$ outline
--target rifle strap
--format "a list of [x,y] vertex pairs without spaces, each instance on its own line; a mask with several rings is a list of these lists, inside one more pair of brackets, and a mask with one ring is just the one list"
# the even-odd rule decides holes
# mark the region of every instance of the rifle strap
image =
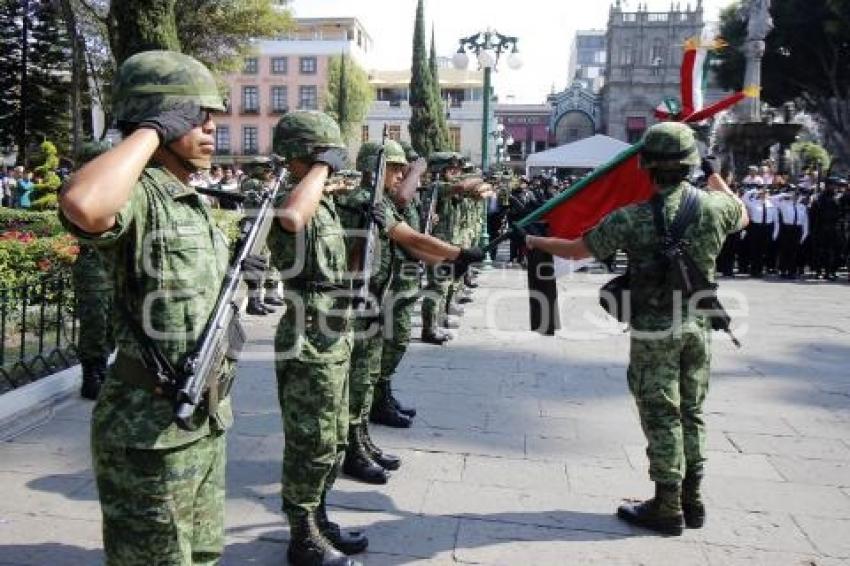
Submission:
[[145,332],[140,324],[130,312],[125,304],[120,301],[116,301],[117,309],[127,324],[140,347],[144,364],[157,380],[159,385],[173,390],[178,384],[178,373],[163,352]]
[[692,223],[699,213],[701,208],[698,191],[689,185],[684,191],[680,207],[669,228],[666,226],[663,197],[659,195],[654,196],[651,201],[656,230],[661,240],[663,252],[671,251],[679,245],[688,226]]

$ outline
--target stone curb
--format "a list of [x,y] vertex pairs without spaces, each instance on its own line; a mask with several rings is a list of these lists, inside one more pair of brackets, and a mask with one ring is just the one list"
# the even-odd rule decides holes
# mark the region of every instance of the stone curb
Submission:
[[53,416],[54,408],[63,401],[79,390],[81,383],[81,369],[80,365],[76,365],[9,392],[0,396],[0,441],[5,441],[41,424]]

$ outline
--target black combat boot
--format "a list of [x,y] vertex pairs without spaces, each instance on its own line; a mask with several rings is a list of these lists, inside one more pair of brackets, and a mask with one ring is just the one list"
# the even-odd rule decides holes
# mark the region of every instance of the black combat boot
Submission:
[[409,428],[412,424],[412,418],[407,415],[400,412],[392,403],[388,388],[384,387],[379,388],[376,384],[375,394],[369,416],[370,422],[396,428]]
[[423,328],[421,336],[421,341],[425,343],[437,345],[442,345],[450,339],[446,334],[438,330],[433,329],[429,329]]
[[389,453],[385,452],[376,445],[371,438],[368,429],[368,423],[362,422],[360,432],[363,444],[370,457],[378,464],[386,470],[394,471],[400,468],[401,462],[399,457]]
[[386,389],[389,400],[396,410],[412,419],[416,416],[417,412],[415,408],[403,405],[394,395],[392,390],[391,381],[379,380],[379,382],[375,384],[374,395],[375,401],[380,396],[385,395],[383,390]]
[[246,314],[251,315],[265,316],[270,313],[267,309],[262,303],[258,297],[250,297],[246,309]]
[[451,316],[446,316],[443,322],[442,321],[442,326],[447,329],[457,329],[460,327],[460,323],[457,317]]
[[617,516],[628,523],[645,528],[667,535],[678,536],[682,534],[684,527],[681,499],[682,486],[678,483],[666,484],[656,482],[656,493],[654,498],[640,503],[634,504],[629,503],[621,505],[617,510]]
[[473,299],[471,295],[472,294],[464,293],[458,297],[457,302],[459,304],[465,304],[473,302]]
[[277,306],[282,306],[284,303],[282,299],[276,290],[271,289],[266,291],[263,303],[266,305]]
[[90,361],[81,361],[82,375],[82,383],[80,393],[81,397],[90,400],[96,400],[98,396],[102,379],[97,373],[96,362]]
[[373,460],[368,453],[363,443],[359,424],[353,424],[349,426],[348,443],[342,469],[343,473],[352,478],[366,483],[378,485],[386,484],[390,476],[387,471]]
[[326,494],[323,494],[320,505],[316,512],[316,520],[321,532],[331,543],[336,549],[347,555],[357,554],[363,552],[367,549],[369,542],[367,537],[361,531],[343,531],[339,525],[331,521],[327,515],[326,500]]
[[701,492],[701,484],[703,477],[703,470],[688,470],[684,478],[682,485],[682,508],[686,527],[695,529],[702,528],[705,522],[706,512]]
[[352,560],[335,548],[331,542],[322,533],[314,513],[309,513],[305,515],[289,515],[290,531],[290,541],[287,551],[288,562],[294,566],[362,566],[359,562]]

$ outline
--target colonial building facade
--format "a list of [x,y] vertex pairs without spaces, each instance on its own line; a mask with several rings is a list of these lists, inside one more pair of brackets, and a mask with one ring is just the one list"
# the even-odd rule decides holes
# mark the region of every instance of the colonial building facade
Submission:
[[602,93],[602,121],[606,135],[628,142],[636,142],[654,121],[654,110],[665,97],[680,98],[680,68],[684,51],[683,46],[688,39],[702,34],[704,24],[702,0],[698,0],[693,10],[689,5],[682,9],[680,3],[663,12],[649,12],[645,4],[634,12],[623,10],[621,0],[617,0],[610,8],[607,35],[608,55],[605,76],[606,83]]
[[270,153],[273,128],[281,116],[291,110],[322,110],[327,89],[329,58],[344,53],[363,67],[368,66],[373,41],[357,18],[303,18],[295,20],[295,30],[280,39],[256,41],[256,55],[246,58],[241,72],[226,77],[227,83],[228,112],[217,116],[216,149],[217,161],[226,163],[244,160],[251,156]]

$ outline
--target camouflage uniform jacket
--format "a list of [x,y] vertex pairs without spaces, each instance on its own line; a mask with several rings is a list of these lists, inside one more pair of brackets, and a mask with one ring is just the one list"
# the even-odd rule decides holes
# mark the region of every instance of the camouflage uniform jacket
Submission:
[[[178,367],[187,353],[193,348],[213,309],[228,262],[228,246],[223,235],[211,220],[209,211],[197,193],[162,167],[150,166],[144,170],[127,203],[116,216],[114,226],[101,234],[86,234],[62,216],[63,223],[83,242],[98,247],[113,278],[116,302],[123,304],[171,363]],[[110,375],[101,391],[92,419],[92,435],[98,435],[104,444],[151,449],[168,449],[191,443],[215,430],[223,430],[233,424],[229,398],[222,400],[214,416],[209,415],[203,403],[195,413],[196,431],[183,431],[173,423],[173,401],[142,387],[128,384],[118,376]],[[118,353],[142,362],[141,348],[123,313],[117,309],[114,324]],[[221,371],[233,371],[230,366]]]
[[[351,345],[349,327],[350,305],[350,283],[347,279],[348,257],[344,232],[333,198],[326,194],[320,201],[316,211],[305,229],[295,234],[285,231],[276,219],[272,224],[268,239],[272,265],[278,269],[284,282],[286,308],[279,325],[275,346],[278,354],[308,363],[338,363],[349,358]],[[288,197],[292,187],[279,194],[276,204],[278,208]]]
[[107,269],[102,256],[95,247],[81,242],[79,246],[79,253],[72,267],[72,272],[76,290],[112,292],[113,284],[111,276]]
[[[672,300],[673,290],[667,282],[667,272],[652,265],[658,260],[660,241],[655,225],[652,206],[649,202],[624,207],[612,212],[584,236],[585,243],[594,257],[602,259],[621,249],[627,253],[631,272],[631,284],[632,326],[638,330],[662,330],[670,328],[673,318]],[[727,235],[741,229],[741,210],[737,201],[725,192],[699,192],[701,210],[699,215],[686,229],[683,239],[687,244],[687,250],[697,265],[712,282],[715,277],[715,260]],[[664,204],[664,213],[667,227],[671,224],[679,208],[687,182],[663,189],[660,194]],[[687,309],[682,308],[682,321],[688,321]]]
[[[378,229],[378,238],[374,263],[370,280],[370,286],[374,292],[381,292],[385,291],[390,282],[393,272],[393,264],[397,248],[389,238],[389,233],[402,219],[389,196],[385,195],[383,202],[385,213],[386,225],[384,229]],[[337,202],[343,227],[345,229],[348,248],[361,247],[365,244],[365,236],[364,231],[367,225],[367,219],[364,211],[368,206],[371,200],[371,189],[367,187],[360,187],[347,194],[337,197]],[[355,271],[359,266],[353,266]]]

